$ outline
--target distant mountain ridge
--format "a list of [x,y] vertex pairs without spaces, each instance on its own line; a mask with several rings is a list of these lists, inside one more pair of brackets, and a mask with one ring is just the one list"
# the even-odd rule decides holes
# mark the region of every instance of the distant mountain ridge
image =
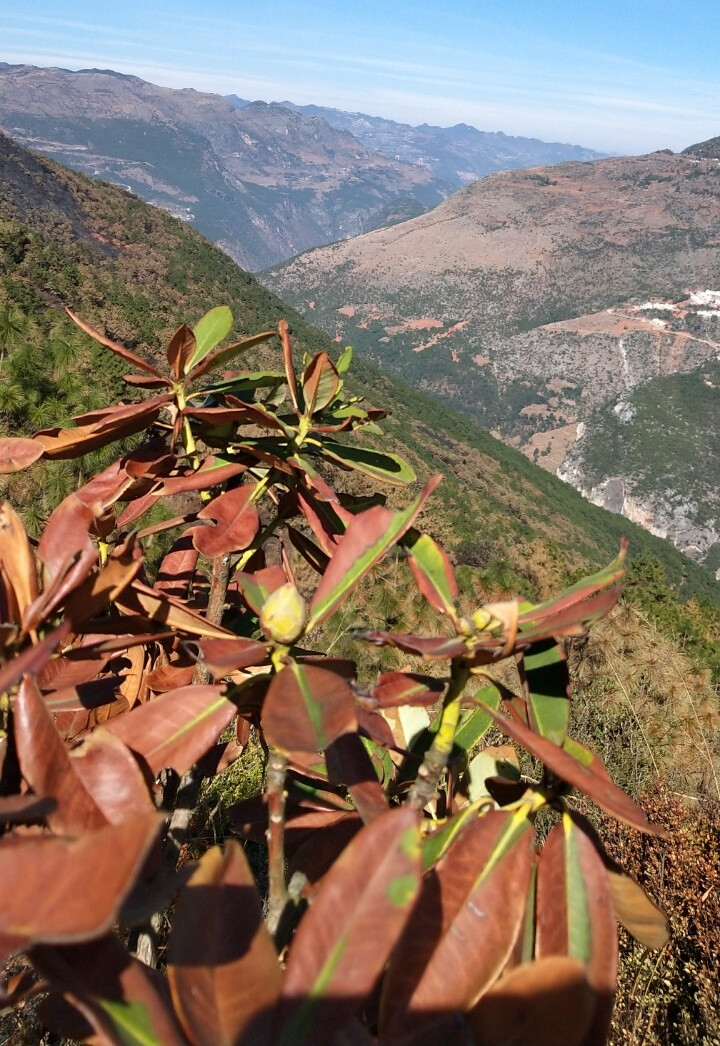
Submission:
[[[89,175],[119,184],[198,228],[248,270],[262,269],[317,245],[332,242],[423,213],[476,174],[471,166],[461,177],[456,170],[472,161],[456,151],[438,166],[451,172],[449,181],[413,150],[397,159],[399,143],[390,155],[315,113],[304,113],[276,103],[236,101],[235,106],[222,96],[188,89],[170,90],[112,70],[87,69],[79,72],[0,63],[0,127],[18,141]],[[512,147],[503,154],[508,165],[529,163],[528,157]]]
[[[464,123],[449,127],[434,126],[426,123],[416,126],[358,112],[351,112],[315,105],[298,105],[289,101],[281,101],[282,105],[309,118],[319,117],[336,129],[348,132],[365,146],[383,153],[401,162],[417,165],[431,171],[444,185],[449,193],[487,175],[501,170],[538,166],[570,161],[588,161],[600,159],[607,155],[575,145],[545,142],[538,139],[507,135],[502,132],[483,131]],[[251,103],[234,95],[228,95],[228,101],[240,108]]]

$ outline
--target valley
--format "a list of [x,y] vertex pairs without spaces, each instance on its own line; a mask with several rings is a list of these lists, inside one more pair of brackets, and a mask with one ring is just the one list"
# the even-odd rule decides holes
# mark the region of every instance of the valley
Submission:
[[[453,405],[548,470],[560,474],[599,503],[641,522],[700,560],[716,561],[718,522],[717,463],[706,436],[718,426],[716,383],[701,376],[720,354],[717,280],[720,269],[720,162],[700,153],[658,154],[495,174],[460,191],[434,210],[411,221],[307,253],[264,274],[262,278],[338,341],[349,341],[380,366]],[[662,403],[667,383],[692,373],[707,394],[694,400],[675,396],[676,413],[653,428],[652,455],[643,457],[645,415],[622,406],[641,387]],[[691,459],[677,453],[681,443]],[[617,422],[611,435],[606,419]]]

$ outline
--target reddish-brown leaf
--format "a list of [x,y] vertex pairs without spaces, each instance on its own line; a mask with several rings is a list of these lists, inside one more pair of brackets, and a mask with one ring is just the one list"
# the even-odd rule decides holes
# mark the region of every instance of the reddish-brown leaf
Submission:
[[121,739],[126,746],[142,757],[153,778],[165,767],[171,767],[180,775],[186,772],[214,743],[236,713],[236,706],[224,697],[222,687],[196,685],[181,688],[161,695],[108,723],[106,729]]
[[198,518],[213,521],[213,526],[196,527],[192,531],[192,538],[195,548],[208,557],[213,558],[228,552],[233,552],[245,549],[251,544],[259,529],[259,517],[252,499],[254,487],[247,483],[218,496],[198,513]]
[[302,381],[302,389],[305,408],[305,412],[310,415],[326,408],[335,397],[341,386],[342,382],[335,365],[326,352],[316,354],[306,368]]
[[356,729],[355,702],[348,684],[341,676],[321,668],[291,662],[272,679],[264,702],[262,716],[263,727],[268,741],[285,753],[313,753],[322,751],[342,734]]
[[497,811],[470,822],[427,877],[415,915],[393,953],[383,989],[381,1024],[383,1038],[396,1041],[426,1020],[429,1015],[447,1010],[467,1010],[500,973],[510,954],[521,925],[533,863],[532,825],[523,812],[508,813]]
[[420,852],[418,822],[413,810],[397,807],[362,829],[352,840],[324,878],[312,906],[304,917],[291,947],[282,993],[282,1030],[277,1039],[278,1046],[300,1046],[304,1043],[323,1046],[366,1000],[386,962],[390,951],[409,920],[420,885]]
[[389,708],[407,704],[427,706],[433,705],[440,699],[445,687],[444,681],[431,677],[415,673],[405,672],[389,672],[381,675],[372,695],[380,708]]
[[170,402],[171,396],[165,395],[141,403],[124,406],[115,413],[105,412],[93,412],[84,416],[74,428],[54,427],[36,432],[34,439],[43,445],[45,458],[62,459],[74,458],[141,431],[151,425],[158,417],[161,409]]
[[238,637],[233,639],[206,639],[195,641],[187,641],[183,646],[194,658],[208,669],[216,680],[236,670],[258,665],[268,658],[268,645],[252,639]]
[[223,853],[217,846],[205,853],[188,883],[178,896],[168,954],[168,975],[175,1009],[191,1042],[197,1046],[234,1046],[252,1029],[249,1042],[260,1036],[259,1020],[267,1026],[270,1011],[280,994],[281,972],[275,947],[262,919],[262,904],[243,850],[236,841],[230,840]]
[[31,954],[32,961],[43,977],[69,996],[98,1033],[91,1041],[99,1046],[106,1043],[138,1043],[139,1039],[123,1037],[124,1029],[116,1023],[118,1016],[133,1005],[144,1009],[153,1039],[148,1040],[167,1046],[187,1046],[187,1041],[181,1031],[174,1016],[166,982],[159,974],[131,956],[119,938],[113,934],[85,944],[35,947]]
[[0,937],[17,941],[16,947],[26,947],[37,942],[68,943],[90,940],[108,931],[116,920],[118,912],[144,862],[162,821],[160,814],[152,813],[70,838],[32,835],[1,837],[0,842],[0,880],[5,888],[0,891]]
[[8,501],[0,504],[0,580],[5,588],[6,616],[19,625],[28,608],[38,596],[38,584],[36,560],[24,527],[20,518]]
[[499,980],[466,1017],[477,1042],[487,1046],[582,1046],[589,1028],[594,1008],[594,995],[586,980],[583,962],[565,957],[552,956],[518,966]]
[[346,733],[339,737],[326,749],[326,760],[329,777],[332,783],[346,786],[364,823],[368,824],[386,812],[389,807],[388,800],[374,768],[372,760],[358,733]]
[[220,626],[213,625],[200,615],[186,607],[182,602],[155,590],[135,580],[120,595],[116,600],[116,605],[130,615],[137,615],[179,631],[197,635],[219,638],[231,638],[232,634]]
[[242,463],[232,462],[218,464],[218,460],[214,457],[207,457],[199,469],[177,476],[169,477],[163,480],[155,490],[155,495],[162,496],[190,491],[207,489],[224,483],[228,480],[246,471],[248,466]]
[[105,826],[108,820],[88,789],[82,777],[77,774],[75,767],[33,679],[25,677],[13,702],[16,748],[23,777],[37,795],[53,797],[57,804],[54,810],[48,814],[48,821],[56,831],[73,835]]
[[641,808],[621,789],[611,780],[604,766],[596,755],[590,763],[583,763],[552,742],[540,736],[523,724],[482,704],[502,731],[513,740],[524,747],[558,777],[585,793],[596,803],[618,819],[643,832],[663,837],[667,834],[664,829],[651,823]]
[[27,647],[0,668],[0,695],[6,692],[26,674],[36,675],[41,673],[52,657],[54,650],[69,634],[71,630],[70,622],[65,621],[56,629],[49,633],[39,642]]
[[33,439],[14,437],[5,437],[0,440],[0,475],[10,474],[27,468],[40,458],[44,452],[44,446]]
[[75,324],[88,334],[96,341],[108,348],[113,352],[140,369],[161,379],[169,385],[169,383],[156,368],[123,346],[115,342],[98,332],[69,309],[66,307],[66,311]]
[[131,817],[149,813],[155,808],[145,779],[135,758],[127,747],[114,735],[102,726],[95,730],[78,746],[70,752],[71,771],[80,779],[108,822],[112,824],[119,824]]
[[179,599],[185,598],[194,576],[199,554],[192,544],[192,533],[185,533],[176,541],[161,562],[154,588],[159,591]]
[[173,335],[167,347],[166,354],[174,380],[179,381],[185,376],[187,364],[195,351],[196,345],[195,336],[191,328],[184,324]]

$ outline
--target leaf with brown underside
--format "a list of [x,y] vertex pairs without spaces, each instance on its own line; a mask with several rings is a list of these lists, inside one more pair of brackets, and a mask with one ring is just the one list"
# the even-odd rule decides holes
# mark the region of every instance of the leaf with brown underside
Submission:
[[275,947],[262,919],[262,904],[244,853],[238,842],[230,839],[223,851],[215,846],[204,854],[189,881],[178,896],[168,950],[168,976],[175,1009],[191,1042],[196,1046],[235,1046],[252,1029],[248,1042],[261,1035],[256,1019],[273,1006],[280,994],[282,975]]
[[667,834],[664,829],[650,822],[641,808],[621,789],[611,780],[604,766],[597,756],[592,756],[592,761],[584,763],[554,743],[540,736],[521,723],[493,710],[486,705],[481,705],[492,717],[497,726],[509,737],[525,748],[545,765],[551,772],[564,781],[583,792],[607,812],[640,831],[662,837]]
[[[123,1046],[188,1046],[174,1015],[166,981],[158,973],[129,955],[125,946],[116,935],[107,935],[98,940],[76,945],[38,946],[31,951],[31,960],[40,973],[58,989],[66,993],[99,1034],[90,1041],[98,1044],[117,1043]],[[129,1030],[138,1019],[142,1033],[140,1039]]]
[[318,667],[290,662],[272,679],[263,705],[262,722],[268,742],[287,754],[320,752],[342,734],[357,729],[354,697],[347,682],[337,674]]
[[4,587],[7,606],[7,616],[19,625],[28,608],[37,597],[38,593],[37,567],[35,557],[21,519],[7,500],[0,505],[0,579]]
[[50,797],[46,797],[26,794],[23,795],[0,796],[0,824],[23,823],[46,817],[55,807],[55,801]]
[[165,384],[170,385],[169,381],[153,366],[123,346],[111,340],[97,331],[66,307],[66,312],[76,325],[88,334],[96,341],[108,348],[117,355],[129,362],[136,367],[163,380]]
[[466,1017],[477,1042],[487,1046],[583,1046],[594,1008],[594,995],[587,982],[583,963],[576,959],[554,956],[518,966],[499,980]]
[[238,637],[233,639],[206,639],[194,641],[186,641],[184,648],[197,662],[206,666],[216,680],[236,670],[258,665],[268,658],[269,645],[253,639]]
[[0,695],[4,694],[26,674],[36,675],[41,673],[52,657],[55,649],[70,633],[71,627],[69,622],[63,622],[58,628],[49,633],[39,642],[27,647],[0,668]]
[[88,789],[83,778],[76,773],[72,760],[32,677],[25,677],[13,702],[16,751],[24,779],[37,795],[50,796],[56,801],[56,807],[48,816],[48,822],[55,831],[73,835],[105,826],[108,820]]
[[159,693],[165,692],[189,685],[192,681],[195,671],[195,663],[187,665],[160,665],[151,671],[145,678],[146,683],[149,689]]
[[129,615],[138,615],[170,628],[191,634],[219,638],[231,638],[232,634],[222,627],[209,623],[199,614],[184,606],[182,602],[155,590],[135,580],[115,599],[116,606]]
[[63,712],[77,712],[99,708],[112,703],[116,701],[120,686],[123,682],[123,677],[115,675],[108,675],[88,682],[53,690],[42,695],[45,705],[53,715]]
[[436,678],[416,673],[406,672],[391,672],[381,674],[371,696],[377,701],[380,708],[391,708],[406,704],[426,706],[431,706],[439,701],[445,688],[444,681]]
[[447,1010],[468,1010],[498,975],[506,963],[520,929],[534,859],[532,825],[523,809],[513,812],[491,812],[467,824],[425,880],[416,913],[393,953],[383,988],[381,1004],[381,1029],[383,1041],[396,1042],[433,1014]]
[[192,533],[185,533],[175,541],[170,550],[164,557],[160,565],[154,587],[156,590],[179,599],[183,599],[187,596],[190,584],[193,580],[199,555],[192,543]]
[[195,336],[191,328],[184,324],[173,335],[167,347],[166,354],[174,380],[178,383],[185,375],[188,362],[195,352],[196,344]]
[[302,379],[302,390],[306,415],[310,415],[323,410],[332,402],[342,385],[342,381],[332,360],[326,352],[320,352],[309,362]]
[[95,730],[70,752],[70,762],[73,773],[82,781],[86,789],[109,823],[119,824],[131,817],[152,812],[155,808],[147,783],[134,756],[121,740],[102,726]]
[[657,949],[664,947],[671,936],[668,921],[665,915],[654,903],[641,886],[608,855],[596,830],[586,817],[573,810],[571,817],[580,830],[591,840],[605,867],[617,919],[639,943],[648,948]]
[[0,891],[0,938],[19,940],[23,949],[35,943],[69,943],[90,940],[108,931],[115,922],[122,903],[132,886],[154,841],[162,821],[161,815],[153,812],[71,838],[42,835],[3,836],[0,840],[0,881],[13,887]]
[[446,551],[428,535],[413,530],[402,540],[407,552],[409,563],[419,589],[435,609],[446,614],[455,615],[454,604],[459,594],[455,573]]
[[217,367],[241,352],[245,351],[277,336],[276,331],[266,331],[248,337],[207,355],[199,365],[192,367],[191,380],[194,381],[208,371]]
[[346,786],[364,823],[369,824],[388,810],[389,804],[383,788],[375,771],[372,760],[358,733],[346,733],[337,738],[326,750],[326,760],[329,777],[332,783]]
[[524,611],[519,618],[520,638],[535,640],[566,635],[581,634],[589,623],[607,613],[617,601],[621,593],[625,574],[624,563],[628,542],[623,538],[620,552],[615,561],[597,573],[578,582],[548,602]]
[[258,532],[260,523],[258,513],[252,500],[254,485],[247,484],[222,493],[198,512],[198,519],[212,521],[213,525],[193,528],[192,533],[193,544],[200,552],[211,559],[225,553],[243,550],[250,545]]
[[53,427],[38,431],[33,438],[44,446],[44,457],[54,460],[73,458],[105,446],[112,442],[137,433],[150,426],[157,418],[162,408],[170,403],[172,397],[165,395],[136,404],[124,405],[113,413],[99,411],[84,415],[73,428]]
[[364,1004],[386,962],[388,955],[410,918],[420,886],[420,847],[418,819],[410,808],[395,808],[362,829],[347,846],[324,878],[310,909],[304,916],[291,947],[282,991],[280,1031],[275,1040],[276,1046],[300,1046],[305,1043],[321,1046],[331,1041],[336,1031]]
[[199,468],[178,476],[172,476],[162,480],[153,493],[157,496],[162,496],[197,490],[205,490],[224,483],[228,480],[247,471],[247,465],[219,457],[212,456],[205,459]]
[[562,822],[552,829],[543,847],[538,864],[536,903],[536,957],[541,958],[552,955],[567,956],[585,962],[587,981],[595,996],[595,1005],[589,1029],[582,1040],[583,1046],[604,1046],[609,1032],[617,970],[617,937],[612,898],[605,867],[592,842],[576,825],[568,814],[563,814]]
[[44,453],[44,446],[33,439],[17,437],[5,437],[0,439],[0,475],[12,474],[27,468],[37,461]]
[[66,615],[71,619],[76,630],[87,620],[100,615],[115,602],[117,597],[138,574],[142,566],[140,550],[136,548],[135,536],[131,535],[126,541],[116,547],[100,569],[76,588],[67,600],[65,606]]
[[153,777],[166,767],[171,767],[180,775],[186,772],[215,742],[232,720],[237,710],[235,705],[223,696],[223,688],[218,686],[193,685],[163,694],[108,723],[104,728],[121,739],[124,744],[143,759]]
[[418,498],[403,511],[393,511],[380,506],[376,506],[352,518],[344,534],[339,541],[311,602],[307,630],[311,631],[329,617],[341,604],[357,584],[367,573],[409,529],[430,495],[440,481],[441,476],[435,476],[428,482]]

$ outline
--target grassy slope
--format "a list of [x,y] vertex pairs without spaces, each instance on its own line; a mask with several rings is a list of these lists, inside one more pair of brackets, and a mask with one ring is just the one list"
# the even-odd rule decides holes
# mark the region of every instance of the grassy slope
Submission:
[[[183,321],[192,322],[211,305],[228,302],[235,316],[237,333],[271,327],[281,315],[288,315],[301,347],[338,348],[193,230],[111,185],[95,182],[20,150],[3,147],[0,193],[0,303],[33,315],[33,329],[27,336],[43,345],[44,364],[57,384],[58,360],[47,349],[65,303],[117,339],[155,358],[165,336]],[[632,553],[656,555],[674,589],[715,603],[719,589],[710,575],[681,556],[672,547],[622,519],[588,504],[571,488],[546,473],[455,412],[361,363],[355,369],[356,390],[393,412],[385,428],[422,475],[439,470],[447,473],[426,524],[465,561],[524,579],[524,588],[538,592],[582,566],[606,560],[616,552],[621,534],[630,536]],[[122,370],[105,355],[102,360],[85,357],[84,406],[91,394],[118,395]],[[76,401],[59,393],[58,400],[68,410],[77,408]]]

